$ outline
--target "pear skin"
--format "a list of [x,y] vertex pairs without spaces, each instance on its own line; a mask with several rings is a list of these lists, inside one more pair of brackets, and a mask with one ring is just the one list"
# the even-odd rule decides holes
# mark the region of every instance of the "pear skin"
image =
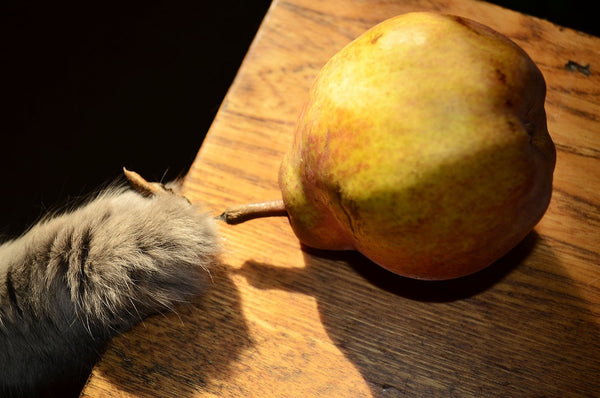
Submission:
[[481,270],[505,254],[527,235],[545,213],[551,197],[553,172],[556,158],[555,148],[548,132],[544,107],[546,89],[543,75],[527,54],[511,40],[483,25],[461,17],[422,12],[401,15],[383,22],[367,31],[331,58],[319,73],[300,116],[293,144],[282,160],[279,177],[283,200],[294,232],[304,245],[321,249],[359,251],[375,263],[395,273],[412,278],[437,280],[456,278]]

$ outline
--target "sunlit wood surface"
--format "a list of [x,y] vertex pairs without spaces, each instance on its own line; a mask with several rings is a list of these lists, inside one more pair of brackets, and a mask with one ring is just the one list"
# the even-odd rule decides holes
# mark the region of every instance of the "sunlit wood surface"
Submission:
[[[185,194],[217,215],[229,205],[278,198],[277,174],[281,156],[290,143],[298,114],[317,71],[335,52],[372,25],[397,14],[415,10],[436,10],[473,18],[511,37],[531,55],[546,77],[548,125],[558,150],[553,199],[546,215],[532,233],[503,259],[481,273],[455,281],[439,283],[413,281],[389,274],[355,253],[306,253],[300,247],[285,218],[255,220],[236,226],[219,225],[226,251],[222,266],[212,271],[212,289],[194,304],[180,307],[178,313],[152,317],[133,330],[114,340],[93,372],[82,396],[87,397],[553,397],[600,396],[600,39],[489,4],[467,0],[428,1],[292,0],[274,1],[185,181]],[[582,66],[590,65],[589,70],[564,67],[570,60]]]

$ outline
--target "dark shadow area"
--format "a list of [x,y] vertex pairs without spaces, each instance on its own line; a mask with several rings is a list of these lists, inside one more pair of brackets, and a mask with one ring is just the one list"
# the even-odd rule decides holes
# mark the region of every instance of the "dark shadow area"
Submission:
[[[316,297],[323,324],[332,340],[361,373],[376,397],[416,396],[439,397],[468,396],[531,396],[561,396],[566,392],[584,395],[592,391],[600,391],[600,386],[593,376],[600,368],[600,345],[584,346],[579,341],[593,342],[600,331],[586,302],[580,298],[576,287],[553,255],[552,250],[537,234],[532,233],[503,258],[483,271],[461,279],[439,282],[418,281],[400,277],[381,269],[359,254],[347,253],[305,253],[305,269],[286,269],[266,264],[247,262],[241,272],[253,286],[264,289],[281,289],[300,292]],[[528,258],[543,259],[543,266],[530,267]]]
[[246,2],[230,0],[135,3],[41,2],[22,2],[9,0],[0,13],[2,81],[0,129],[3,141],[0,147],[0,168],[2,172],[2,191],[0,197],[0,236],[19,234],[46,212],[87,194],[119,177],[123,166],[139,172],[149,180],[168,180],[184,175],[190,166],[256,32],[270,4],[268,0]]
[[[242,312],[239,292],[228,274],[227,265],[221,265],[211,271],[212,281],[207,282],[210,286],[206,294],[200,298],[192,305],[181,306],[176,313],[155,316],[145,321],[133,330],[113,340],[97,369],[99,375],[110,380],[117,390],[133,393],[137,396],[159,397],[193,397],[211,385],[225,383],[229,376],[231,363],[236,360],[241,353],[253,345],[248,333],[248,328]],[[211,391],[216,391],[214,385]]]
[[468,298],[484,291],[490,288],[505,277],[527,257],[535,245],[539,237],[536,233],[532,232],[517,246],[505,256],[490,266],[476,273],[460,278],[450,280],[438,281],[417,280],[404,277],[394,274],[375,264],[358,252],[349,251],[340,253],[317,250],[310,248],[304,248],[305,252],[321,258],[348,263],[356,272],[374,286],[391,294],[414,300],[426,302],[448,302]]
[[542,18],[559,25],[581,31],[596,36],[600,36],[600,25],[598,21],[595,5],[593,2],[575,2],[567,0],[490,0],[489,3],[493,3],[506,8],[526,14]]

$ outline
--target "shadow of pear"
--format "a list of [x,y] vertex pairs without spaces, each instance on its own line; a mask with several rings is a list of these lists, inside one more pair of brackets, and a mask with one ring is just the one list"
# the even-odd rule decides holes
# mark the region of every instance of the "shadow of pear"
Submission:
[[[387,272],[357,253],[348,252],[338,253],[305,250],[305,269],[284,269],[266,264],[247,262],[241,271],[255,287],[266,289],[281,289],[301,292],[316,298],[322,322],[333,342],[357,368],[370,387],[374,397],[416,396],[439,397],[462,396],[523,396],[524,391],[540,396],[562,396],[563,392],[581,393],[600,390],[599,382],[592,376],[599,371],[600,345],[584,347],[577,343],[582,337],[587,341],[597,341],[598,329],[584,301],[577,296],[577,290],[556,260],[551,248],[533,231],[517,247],[491,266],[475,274],[455,280],[435,282],[408,279]],[[528,260],[534,256],[544,264],[540,267]]]
[[230,277],[226,265],[220,264],[211,269],[211,275],[207,280],[207,292],[193,303],[180,306],[175,313],[152,316],[130,331],[112,340],[97,368],[102,377],[107,378],[121,390],[140,396],[163,397],[192,397],[205,390],[215,391],[215,384],[225,384],[231,371],[231,363],[235,361],[242,352],[253,345],[248,333],[248,327],[242,313],[239,292]]

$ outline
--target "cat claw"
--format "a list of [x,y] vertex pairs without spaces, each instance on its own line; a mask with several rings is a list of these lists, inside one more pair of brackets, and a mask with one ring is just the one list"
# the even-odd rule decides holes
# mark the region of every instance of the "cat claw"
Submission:
[[187,198],[161,183],[153,182],[149,182],[136,172],[127,169],[123,166],[123,171],[126,178],[133,189],[145,197],[150,197],[161,194],[167,193],[177,195],[183,197],[187,200]]

